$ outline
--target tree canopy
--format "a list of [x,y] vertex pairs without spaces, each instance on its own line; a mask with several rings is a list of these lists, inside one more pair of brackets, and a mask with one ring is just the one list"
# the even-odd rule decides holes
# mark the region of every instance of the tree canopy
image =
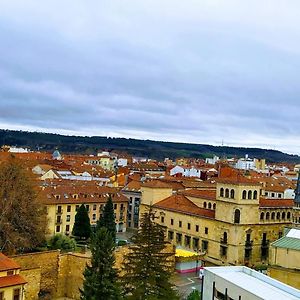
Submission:
[[117,281],[117,272],[114,267],[115,261],[114,250],[115,244],[113,239],[111,235],[106,228],[102,227],[92,236],[91,241],[91,249],[92,255],[91,264],[86,266],[84,273],[84,279],[83,288],[84,289],[80,290],[82,300],[97,300],[101,299],[110,300],[117,300],[121,298],[120,294],[120,290]]
[[174,268],[172,261],[173,252],[168,252],[167,247],[168,242],[165,241],[165,229],[154,221],[155,219],[155,214],[150,207],[150,210],[142,215],[140,228],[137,233],[132,239],[133,243],[128,254],[125,256],[123,268],[124,274],[121,279],[126,299],[137,300],[160,300],[179,299],[170,281]]
[[112,237],[115,242],[116,234],[116,226],[114,212],[114,207],[111,195],[110,195],[106,203],[101,216],[97,223],[97,230],[101,228],[101,227],[105,227],[112,236]]
[[38,199],[38,195],[37,191],[34,187],[32,174],[24,168],[19,160],[12,156],[0,165],[0,251],[9,254],[31,250],[39,245],[45,240],[45,236],[47,224],[47,216],[45,208]]
[[76,214],[75,216],[75,220],[72,232],[72,235],[76,237],[84,239],[88,239],[90,237],[91,233],[91,229],[89,216],[86,208],[84,204],[82,204],[78,209]]

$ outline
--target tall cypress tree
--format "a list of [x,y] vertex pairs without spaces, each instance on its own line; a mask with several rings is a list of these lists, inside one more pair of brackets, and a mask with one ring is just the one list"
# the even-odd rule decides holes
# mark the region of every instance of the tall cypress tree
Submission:
[[114,268],[115,259],[114,255],[114,251],[115,243],[107,229],[102,227],[92,236],[91,243],[91,250],[92,254],[91,265],[87,265],[84,274],[84,279],[83,288],[84,289],[80,290],[82,300],[98,300],[102,299],[109,300],[117,300],[121,298],[120,294],[120,290],[117,281],[117,272]]
[[72,232],[72,235],[76,237],[87,239],[89,238],[91,234],[91,230],[90,221],[87,210],[84,204],[82,204],[79,208],[75,216],[75,220]]
[[116,234],[116,227],[114,211],[114,207],[111,195],[110,195],[105,205],[102,215],[98,221],[97,224],[96,230],[97,230],[102,227],[105,227],[112,236],[112,237],[115,242]]
[[125,257],[123,267],[124,274],[121,279],[124,294],[128,299],[135,300],[170,300],[179,299],[177,293],[173,290],[173,286],[170,282],[170,278],[173,272],[173,266],[171,260],[171,256],[175,254],[166,251],[167,242],[165,240],[165,231],[163,227],[154,222],[155,214],[150,207],[149,212],[143,214],[141,220],[141,225],[136,235],[132,237],[133,244],[130,248],[129,252]]

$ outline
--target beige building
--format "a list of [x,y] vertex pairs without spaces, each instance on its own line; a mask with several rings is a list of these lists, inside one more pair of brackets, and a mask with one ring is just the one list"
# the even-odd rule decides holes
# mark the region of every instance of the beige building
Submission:
[[106,202],[111,195],[114,204],[116,227],[117,232],[126,232],[127,215],[128,199],[116,189],[107,187],[93,185],[85,186],[76,186],[64,185],[59,186],[44,187],[41,193],[41,200],[46,205],[48,220],[48,235],[53,235],[59,233],[67,235],[71,235],[75,219],[76,213],[81,204],[84,204],[88,211],[90,220],[92,226],[95,226],[101,215]]
[[286,229],[283,237],[271,244],[270,265],[268,269],[268,274],[272,277],[296,288],[300,289],[300,228],[293,228],[291,229]]
[[167,237],[173,244],[198,251],[205,252],[204,260],[217,265],[237,265],[242,264],[251,265],[268,261],[269,243],[282,236],[284,227],[292,223],[292,214],[293,200],[285,199],[266,199],[261,196],[262,189],[260,184],[244,177],[239,176],[234,178],[219,179],[214,190],[204,190],[190,189],[173,194],[173,190],[166,184],[147,183],[142,186],[142,196],[141,213],[146,210],[152,204],[160,218],[156,221],[167,228]]
[[20,274],[20,266],[15,262],[0,252],[0,300],[21,300],[25,299],[24,296],[24,287],[27,282]]

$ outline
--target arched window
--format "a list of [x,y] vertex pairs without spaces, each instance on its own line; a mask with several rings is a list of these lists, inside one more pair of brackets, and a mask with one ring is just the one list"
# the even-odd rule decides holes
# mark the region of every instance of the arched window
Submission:
[[247,193],[245,189],[242,194],[242,199],[246,199],[247,195]]
[[224,188],[221,188],[220,191],[220,197],[224,197]]
[[260,220],[263,220],[264,218],[264,212],[261,212],[260,216]]
[[290,219],[291,217],[291,213],[289,212],[287,212],[287,219]]
[[284,213],[286,212],[282,212],[282,219],[285,219],[286,214]]
[[276,219],[279,220],[280,218],[280,212],[277,212]]
[[266,220],[269,220],[270,218],[270,213],[268,211],[266,214]]
[[252,190],[248,191],[248,199],[252,199],[252,191],[250,191]]
[[239,222],[240,224],[240,210],[238,209],[237,208],[234,212],[234,223],[238,224]]
[[216,203],[214,203],[213,206],[213,210],[217,209],[216,208]]
[[256,190],[253,192],[253,199],[257,199],[258,194]]
[[229,190],[230,189],[226,188],[225,193],[225,197],[228,198],[229,198]]
[[230,198],[234,199],[235,195],[235,193],[234,189],[231,189],[230,194]]
[[206,208],[207,208],[207,204],[208,203],[204,202],[203,207]]
[[272,212],[271,217],[272,220],[276,219],[275,218],[275,212]]
[[211,209],[212,207],[211,203],[209,201],[208,205],[208,209]]

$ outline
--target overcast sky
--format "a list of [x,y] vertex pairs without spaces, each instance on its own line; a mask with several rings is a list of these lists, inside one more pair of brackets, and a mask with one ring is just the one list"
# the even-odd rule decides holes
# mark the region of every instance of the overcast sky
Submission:
[[237,146],[254,146],[279,149],[289,153],[300,153],[300,0],[276,0],[185,0],[81,0],[42,0],[0,0],[0,128],[33,130],[71,134],[116,136],[220,145]]

